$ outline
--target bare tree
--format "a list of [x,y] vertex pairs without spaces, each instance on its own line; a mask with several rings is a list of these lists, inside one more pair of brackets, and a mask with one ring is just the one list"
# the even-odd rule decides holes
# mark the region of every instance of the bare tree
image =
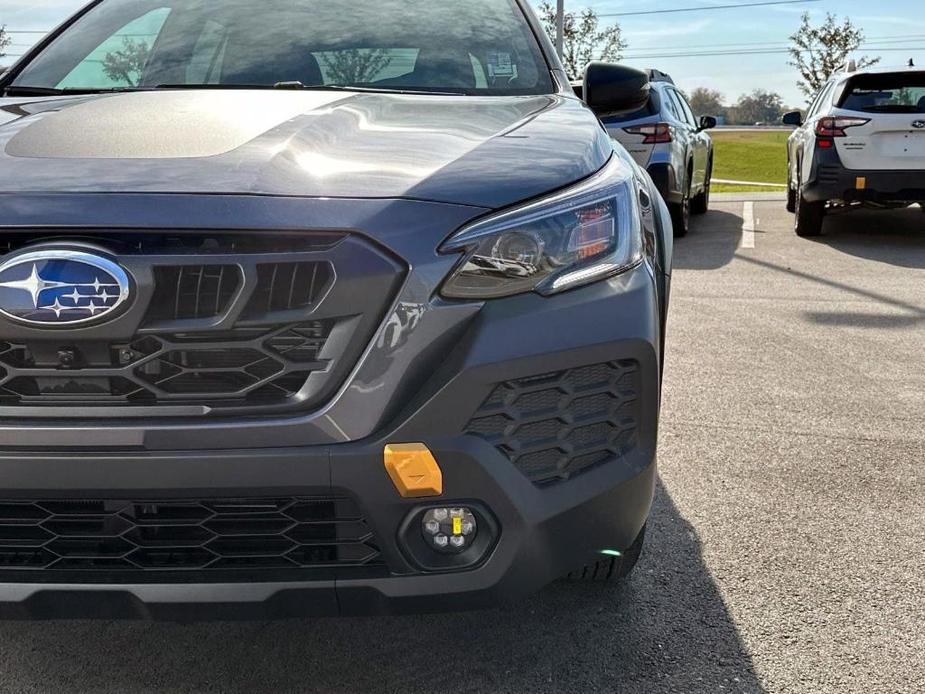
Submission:
[[131,87],[138,86],[150,51],[148,44],[144,41],[136,41],[129,37],[122,37],[122,49],[105,54],[103,61],[103,69],[108,78],[118,83]]
[[10,45],[11,41],[6,31],[5,25],[0,25],[0,58],[5,56],[4,50]]
[[[618,61],[627,47],[627,42],[623,39],[620,26],[616,23],[602,28],[597,13],[588,7],[577,12],[564,13],[564,45],[562,61],[570,79],[577,79],[581,76],[586,65],[592,61],[597,60],[612,62]],[[539,9],[541,20],[548,34],[554,41],[556,34],[556,9],[548,2],[543,2]]]
[[324,54],[322,58],[327,74],[331,81],[336,84],[353,85],[368,83],[390,65],[392,58],[386,51],[378,49],[347,49],[328,54]]
[[[789,52],[791,56],[790,64],[799,70],[801,77],[797,85],[808,98],[814,97],[833,73],[846,62],[848,55],[859,48],[864,42],[864,34],[862,30],[854,26],[847,16],[840,24],[837,16],[827,12],[825,21],[818,27],[811,24],[809,13],[804,13],[798,30],[790,37],[791,45]],[[856,60],[857,68],[861,68],[876,64],[881,59],[862,56]]]
[[692,109],[697,116],[708,115],[716,116],[722,114],[725,110],[723,103],[726,97],[718,91],[702,87],[697,87],[691,93],[688,100]]

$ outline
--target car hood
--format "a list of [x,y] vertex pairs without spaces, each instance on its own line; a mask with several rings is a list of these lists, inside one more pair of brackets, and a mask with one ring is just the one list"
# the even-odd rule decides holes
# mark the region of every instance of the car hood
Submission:
[[492,208],[502,207],[575,182],[597,171],[611,155],[613,146],[591,112],[575,98],[556,96],[468,97],[315,91],[202,91],[141,92],[74,97],[0,99],[0,193],[194,193],[366,198],[407,198]]

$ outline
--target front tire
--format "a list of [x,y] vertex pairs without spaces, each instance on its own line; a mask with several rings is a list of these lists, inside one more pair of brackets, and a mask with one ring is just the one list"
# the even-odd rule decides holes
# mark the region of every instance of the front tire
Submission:
[[788,181],[787,195],[786,210],[791,213],[794,213],[796,210],[796,206],[797,194],[792,186],[792,182]]
[[576,571],[569,573],[567,577],[569,581],[596,582],[619,581],[627,577],[632,571],[638,562],[644,545],[646,526],[644,526],[630,548],[618,556],[607,556]]

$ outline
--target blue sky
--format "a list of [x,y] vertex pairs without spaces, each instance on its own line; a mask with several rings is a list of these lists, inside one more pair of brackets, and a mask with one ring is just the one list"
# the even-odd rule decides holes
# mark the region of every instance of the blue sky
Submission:
[[[742,93],[758,87],[779,92],[789,104],[799,105],[803,101],[796,87],[796,73],[783,54],[683,57],[643,57],[666,53],[751,49],[773,50],[786,47],[787,37],[797,28],[801,12],[808,11],[816,21],[822,19],[827,11],[850,16],[869,36],[869,53],[882,56],[884,64],[901,64],[913,56],[919,65],[925,65],[925,18],[921,0],[822,0],[803,4],[606,19],[620,22],[629,45],[626,62],[642,67],[657,67],[670,73],[681,87],[688,90],[701,85],[719,89],[732,102]],[[12,30],[45,30],[55,25],[83,4],[83,0],[0,0],[0,22]],[[752,2],[756,0],[566,0],[567,10],[590,6],[601,13],[625,12]],[[15,33],[9,54],[21,53],[38,36]]]

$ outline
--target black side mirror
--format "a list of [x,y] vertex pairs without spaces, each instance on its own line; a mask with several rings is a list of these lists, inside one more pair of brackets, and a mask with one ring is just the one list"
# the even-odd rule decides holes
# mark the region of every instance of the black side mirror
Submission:
[[717,126],[717,119],[712,116],[701,116],[699,123],[699,129],[702,131],[712,129]]
[[584,100],[584,86],[582,81],[573,81],[570,83],[573,90],[578,98]]
[[651,88],[648,74],[639,70],[621,65],[599,62],[592,62],[587,66],[584,76],[583,97],[589,107],[600,117],[639,110],[648,103]]
[[782,124],[797,127],[801,126],[803,123],[803,117],[801,111],[793,111],[787,113],[783,115],[782,120]]

